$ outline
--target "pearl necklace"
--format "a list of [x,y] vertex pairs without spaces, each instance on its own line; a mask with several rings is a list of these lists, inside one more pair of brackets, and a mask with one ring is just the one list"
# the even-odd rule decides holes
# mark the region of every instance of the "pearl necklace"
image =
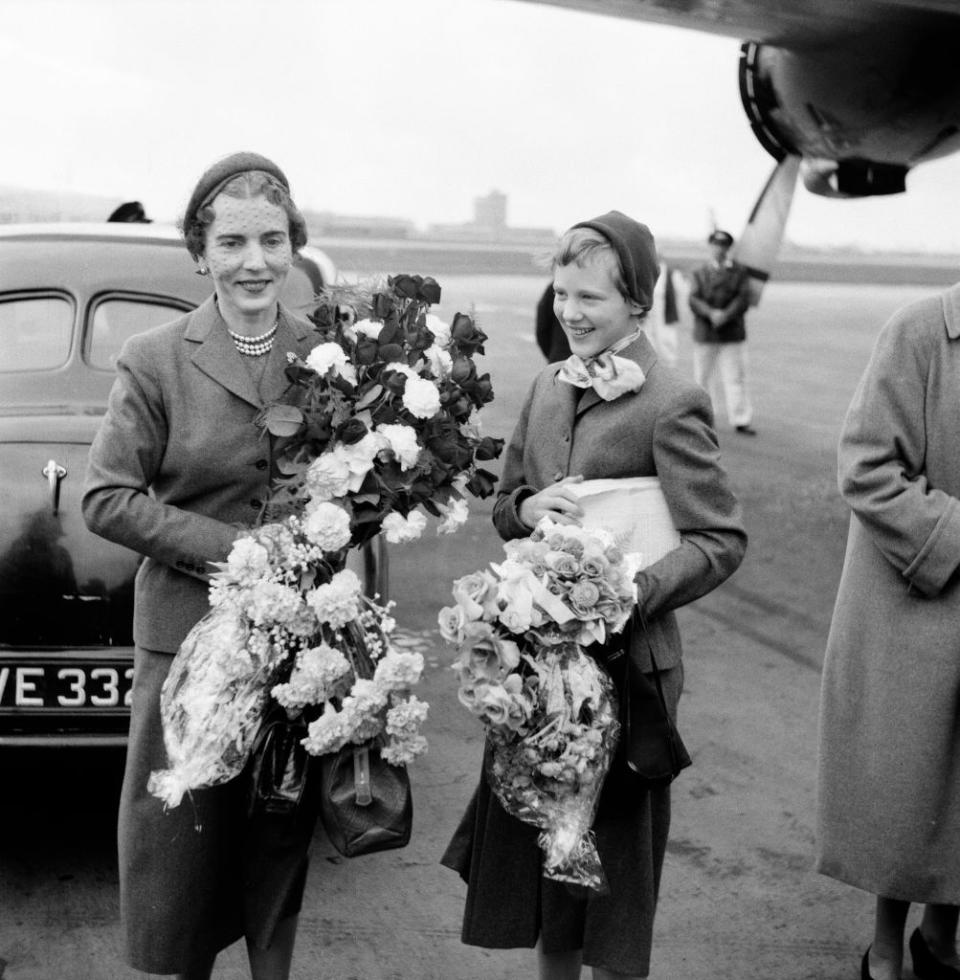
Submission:
[[262,335],[250,337],[238,334],[228,328],[228,332],[240,354],[245,356],[258,357],[268,353],[272,348],[278,326],[277,320],[272,327]]

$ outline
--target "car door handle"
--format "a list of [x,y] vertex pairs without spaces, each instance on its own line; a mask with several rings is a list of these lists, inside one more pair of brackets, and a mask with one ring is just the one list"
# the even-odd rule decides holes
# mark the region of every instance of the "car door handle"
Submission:
[[47,478],[50,490],[50,500],[53,514],[57,514],[59,506],[60,486],[60,482],[67,474],[67,468],[57,463],[55,459],[50,459],[42,471],[43,476]]

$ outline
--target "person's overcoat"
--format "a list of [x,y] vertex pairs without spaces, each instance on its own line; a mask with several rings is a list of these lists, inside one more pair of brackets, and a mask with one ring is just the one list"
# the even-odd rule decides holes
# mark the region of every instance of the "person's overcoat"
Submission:
[[[648,623],[651,642],[660,670],[680,664],[682,646],[673,610],[711,591],[737,569],[747,544],[739,507],[721,465],[709,398],[704,390],[657,364],[657,355],[643,334],[619,354],[638,362],[647,377],[641,389],[606,403],[593,389],[582,390],[558,378],[561,364],[547,365],[533,384],[506,452],[500,491],[494,509],[494,523],[505,540],[530,534],[530,529],[519,519],[517,508],[524,497],[570,475],[583,475],[585,479],[657,476],[673,521],[681,537],[681,545],[642,571],[638,576],[639,600]],[[649,655],[637,636],[631,652],[643,669],[649,669]]]
[[82,506],[85,520],[92,531],[145,556],[137,575],[133,636],[138,647],[174,653],[189,630],[207,610],[208,574],[215,569],[209,563],[224,561],[240,529],[255,524],[266,501],[273,468],[271,441],[253,422],[263,405],[284,395],[288,351],[306,355],[316,338],[309,323],[281,308],[276,338],[259,388],[233,344],[212,297],[200,306],[172,323],[130,338],[121,353],[105,419],[92,445]]
[[852,512],[845,560],[827,644],[821,698],[817,870],[885,897],[960,905],[960,615],[960,304],[960,285],[939,296],[924,299],[897,312],[881,332],[846,417],[839,447],[839,487]]

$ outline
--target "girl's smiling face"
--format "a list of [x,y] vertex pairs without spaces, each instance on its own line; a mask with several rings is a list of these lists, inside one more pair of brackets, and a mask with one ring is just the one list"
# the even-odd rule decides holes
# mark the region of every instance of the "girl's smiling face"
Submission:
[[554,274],[554,312],[566,333],[572,352],[583,358],[596,356],[635,330],[639,322],[636,318],[644,310],[641,305],[624,297],[617,287],[614,278],[615,258],[610,252],[601,252],[582,266],[572,263],[556,267]]
[[210,270],[221,313],[228,322],[247,322],[256,327],[274,315],[279,295],[293,261],[288,216],[282,207],[268,201],[265,197],[237,198],[221,194],[213,200],[214,220],[207,229],[204,258]]

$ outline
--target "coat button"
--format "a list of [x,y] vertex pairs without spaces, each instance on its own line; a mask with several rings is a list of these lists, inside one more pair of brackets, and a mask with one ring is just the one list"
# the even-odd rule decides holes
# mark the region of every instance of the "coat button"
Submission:
[[254,498],[249,501],[249,504],[251,508],[259,509],[262,505],[262,502],[259,500]]
[[260,459],[255,463],[257,470],[265,470],[268,466],[268,462],[264,459]]
[[562,471],[559,470],[554,473],[554,480],[559,481],[563,479],[564,475]]

